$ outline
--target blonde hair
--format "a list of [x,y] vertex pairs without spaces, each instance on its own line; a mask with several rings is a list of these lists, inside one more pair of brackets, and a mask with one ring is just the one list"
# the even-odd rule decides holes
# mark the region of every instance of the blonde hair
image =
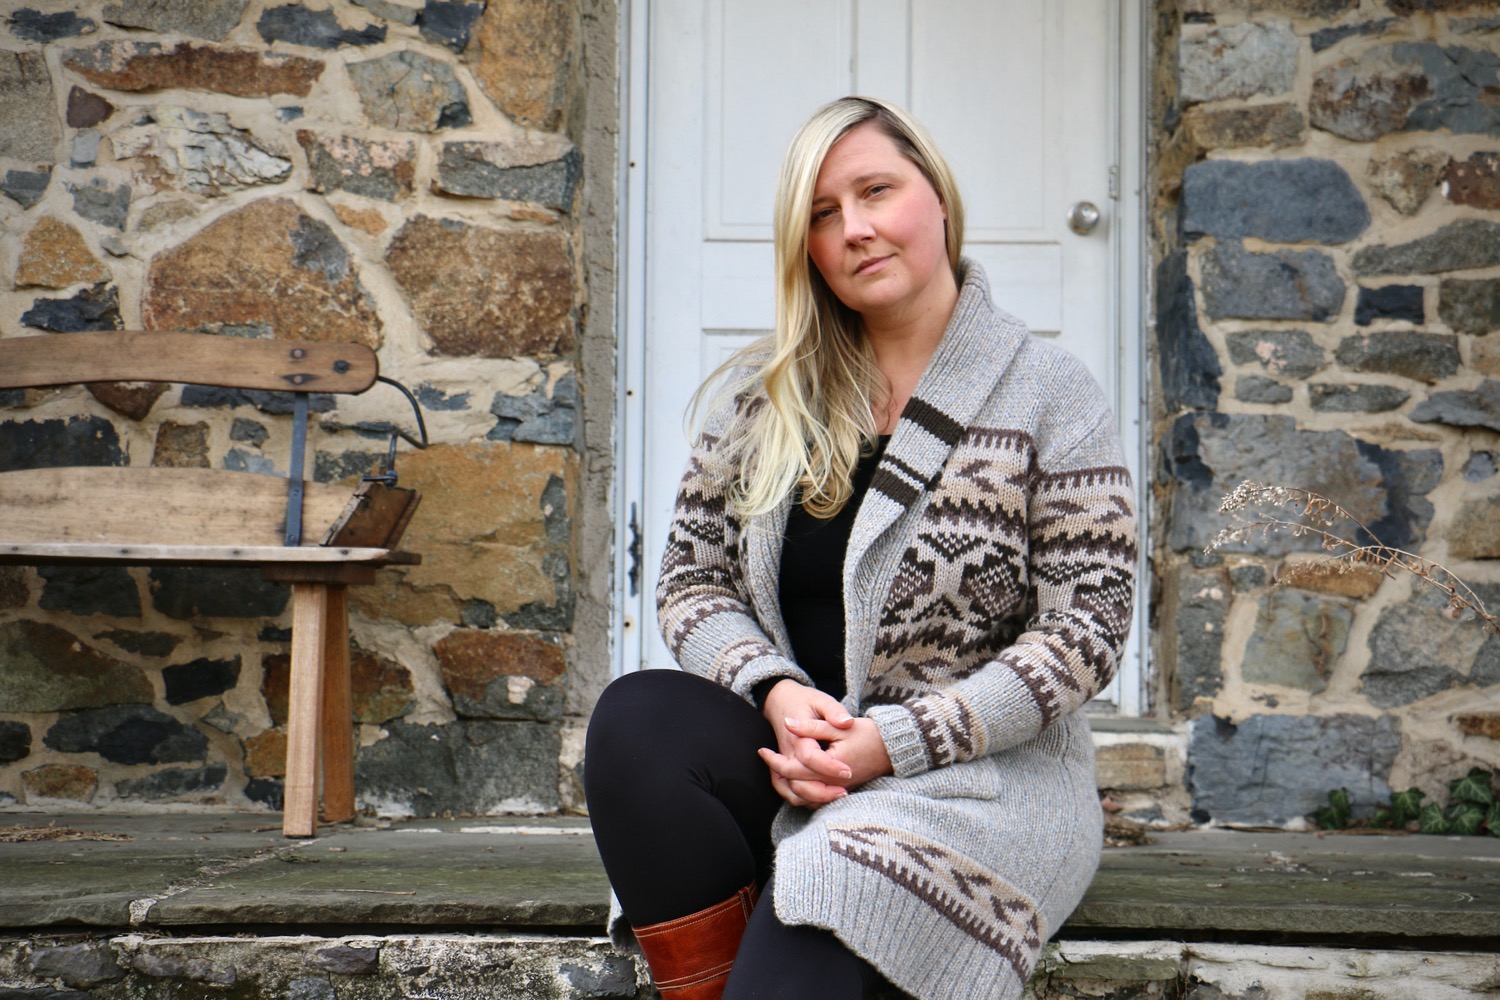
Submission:
[[838,140],[860,125],[873,124],[917,167],[935,191],[946,212],[946,247],[949,264],[958,282],[963,230],[963,210],[953,174],[925,129],[899,106],[871,98],[847,97],[822,106],[795,134],[784,158],[777,188],[774,213],[776,302],[774,333],[735,355],[712,375],[694,396],[693,413],[734,407],[737,415],[721,446],[724,459],[738,470],[730,489],[732,507],[744,517],[767,513],[795,490],[810,514],[833,517],[851,498],[853,473],[861,454],[873,447],[878,431],[871,407],[890,391],[862,334],[860,317],[837,299],[809,259],[807,241],[814,187],[825,157]]

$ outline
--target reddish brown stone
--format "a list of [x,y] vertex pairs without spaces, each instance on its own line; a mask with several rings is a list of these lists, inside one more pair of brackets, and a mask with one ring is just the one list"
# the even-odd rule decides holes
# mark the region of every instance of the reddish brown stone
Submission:
[[1294,104],[1279,103],[1242,108],[1214,109],[1195,104],[1184,113],[1183,120],[1193,141],[1205,149],[1227,148],[1251,146],[1279,149],[1301,141],[1306,124],[1304,117]]
[[1463,734],[1469,736],[1478,736],[1493,740],[1500,741],[1500,712],[1481,712],[1477,713],[1464,713],[1453,716],[1453,720]]
[[1442,176],[1442,189],[1445,196],[1451,203],[1486,209],[1500,209],[1500,152],[1480,152],[1472,155],[1465,161],[1454,161],[1449,163]]
[[204,90],[244,97],[265,97],[283,93],[305,98],[325,67],[321,62],[293,55],[180,43],[170,50],[153,43],[110,41],[88,48],[76,50],[64,57],[64,65],[99,87],[132,92],[172,89]]
[[25,606],[29,601],[29,589],[23,575],[24,571],[21,567],[0,566],[0,609],[13,609]]
[[69,93],[66,114],[66,121],[69,126],[75,128],[87,128],[106,120],[115,109],[111,103],[102,97],[74,85]]
[[574,270],[564,232],[506,232],[420,216],[407,223],[393,239],[386,258],[393,275],[408,296],[416,319],[432,340],[434,353],[459,356],[505,357],[564,354],[574,348]]
[[346,205],[334,204],[332,207],[336,215],[345,225],[372,235],[378,236],[388,228],[388,222],[378,210],[372,208],[361,210]]
[[1373,567],[1325,560],[1290,560],[1282,564],[1277,573],[1277,582],[1297,588],[1325,594],[1361,599],[1373,596],[1385,578],[1379,570]]
[[134,420],[143,420],[168,387],[165,383],[153,382],[130,382],[126,383],[90,383],[85,387],[97,400],[113,411]]
[[71,226],[49,215],[39,220],[27,234],[22,245],[15,278],[17,287],[38,287],[60,289],[74,284],[109,281],[110,271],[97,260],[78,231]]
[[185,425],[166,420],[158,429],[151,465],[160,467],[199,468],[211,468],[208,452],[208,424],[198,423]]
[[437,642],[434,648],[446,686],[452,692],[477,700],[483,699],[488,685],[499,677],[519,676],[550,685],[565,673],[566,665],[561,648],[534,634],[493,632],[480,630],[456,630]]
[[152,258],[141,312],[147,329],[218,329],[227,324],[266,324],[281,339],[319,341],[353,341],[377,348],[381,341],[381,323],[372,301],[359,280],[352,257],[328,225],[306,215],[290,200],[270,199],[251,203],[217,220],[185,242]]
[[79,765],[49,764],[25,772],[20,776],[29,801],[40,799],[57,799],[81,802],[90,802],[98,788],[98,773],[91,768]]
[[1467,501],[1461,507],[1447,533],[1450,557],[1462,560],[1495,559],[1500,558],[1500,497],[1491,497]]
[[575,5],[541,0],[490,0],[475,29],[471,49],[475,57],[474,74],[484,92],[516,123],[551,131],[558,131],[569,99],[569,79],[578,64],[574,49],[578,30]]
[[[362,650],[354,645],[350,657],[351,687],[355,721],[377,725],[405,715],[414,704],[414,689],[410,671],[397,662]],[[261,690],[274,723],[281,727],[288,719],[290,659],[289,654],[274,654],[263,658],[263,677]]]
[[244,765],[247,776],[253,778],[285,777],[286,768],[287,733],[283,725],[244,740]]

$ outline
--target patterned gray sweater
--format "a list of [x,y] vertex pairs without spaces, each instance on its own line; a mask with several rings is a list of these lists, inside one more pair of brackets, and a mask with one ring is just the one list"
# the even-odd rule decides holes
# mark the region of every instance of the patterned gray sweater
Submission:
[[[1080,708],[1113,676],[1131,619],[1136,548],[1133,493],[1111,414],[1097,385],[1076,358],[1029,335],[1021,323],[993,306],[983,272],[967,261],[959,301],[942,341],[901,418],[855,520],[844,565],[848,709],[876,721],[896,771],[817,811],[785,806],[777,818],[774,905],[782,921],[828,927],[904,991],[921,999],[1019,997],[1043,943],[1078,903],[1097,866],[1102,837],[1090,730]],[[806,677],[793,662],[775,593],[787,506],[743,523],[726,508],[726,467],[714,450],[728,416],[700,437],[681,488],[657,596],[663,633],[679,664],[747,696],[756,683],[774,676]]]

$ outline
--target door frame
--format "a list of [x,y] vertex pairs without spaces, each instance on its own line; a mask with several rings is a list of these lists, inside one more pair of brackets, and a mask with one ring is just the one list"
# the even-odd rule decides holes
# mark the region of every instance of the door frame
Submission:
[[[620,0],[620,156],[617,179],[616,314],[620,319],[616,372],[613,515],[615,527],[610,642],[612,676],[640,668],[644,601],[654,597],[641,592],[642,535],[639,518],[644,494],[646,287],[647,184],[650,66],[651,0]],[[1113,0],[1109,6],[1115,43],[1108,78],[1113,85],[1110,145],[1116,152],[1117,174],[1110,186],[1114,204],[1111,261],[1121,407],[1117,415],[1128,466],[1135,480],[1140,521],[1138,579],[1134,626],[1121,668],[1116,708],[1122,717],[1142,716],[1151,712],[1148,616],[1149,428],[1147,401],[1148,267],[1145,219],[1145,75],[1149,66],[1146,0]]]

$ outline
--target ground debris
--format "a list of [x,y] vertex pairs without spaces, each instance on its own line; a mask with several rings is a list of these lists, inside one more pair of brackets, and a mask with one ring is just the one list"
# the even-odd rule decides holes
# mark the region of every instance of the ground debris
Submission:
[[133,838],[126,834],[98,831],[80,830],[67,827],[58,827],[53,822],[44,827],[17,825],[0,827],[0,843],[12,843],[46,841],[91,841],[130,842]]

